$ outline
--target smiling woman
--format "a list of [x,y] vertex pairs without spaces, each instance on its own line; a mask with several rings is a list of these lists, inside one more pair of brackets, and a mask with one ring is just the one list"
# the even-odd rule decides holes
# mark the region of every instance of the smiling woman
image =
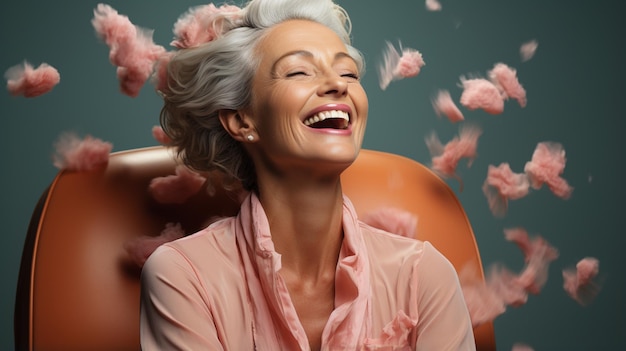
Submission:
[[220,170],[249,191],[237,215],[217,222],[195,234],[161,246],[149,258],[142,271],[141,341],[143,350],[170,349],[279,350],[366,350],[375,349],[474,350],[475,346],[470,319],[454,267],[430,244],[370,227],[358,219],[354,207],[342,191],[341,175],[359,155],[367,121],[368,99],[359,79],[363,69],[363,57],[350,43],[350,21],[344,10],[330,0],[252,0],[241,10],[218,11],[207,26],[218,33],[206,43],[180,50],[168,64],[161,124],[187,165],[200,172]]

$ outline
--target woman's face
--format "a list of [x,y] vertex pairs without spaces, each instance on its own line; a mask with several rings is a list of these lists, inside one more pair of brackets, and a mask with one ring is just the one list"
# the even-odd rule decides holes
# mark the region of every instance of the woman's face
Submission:
[[252,157],[258,156],[257,161],[270,162],[269,167],[285,169],[309,168],[314,171],[333,170],[342,170],[353,162],[357,156],[363,140],[368,110],[368,100],[360,81],[357,65],[338,36],[330,29],[320,24],[304,20],[292,20],[274,26],[256,49],[260,56],[260,65],[253,80],[253,96],[249,113],[253,121],[258,139],[251,147]]

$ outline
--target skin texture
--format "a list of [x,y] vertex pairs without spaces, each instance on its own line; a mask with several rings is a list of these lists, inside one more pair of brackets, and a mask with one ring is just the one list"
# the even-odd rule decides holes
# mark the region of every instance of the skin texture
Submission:
[[[346,47],[336,34],[324,26],[307,20],[290,20],[275,26],[256,48],[262,60],[253,82],[253,97],[251,106],[242,111],[221,111],[220,116],[222,123],[232,136],[244,144],[254,163],[257,171],[259,198],[268,217],[276,251],[282,255],[282,268],[280,272],[286,282],[295,307],[313,350],[320,349],[322,331],[334,306],[334,278],[342,240],[342,211],[343,203],[340,175],[356,158],[360,150],[366,125],[368,106],[367,96],[359,81],[357,65],[347,53]],[[350,124],[347,129],[331,128],[313,128],[304,124],[305,119],[321,110],[344,110],[350,114]],[[251,142],[248,135],[254,136]]]

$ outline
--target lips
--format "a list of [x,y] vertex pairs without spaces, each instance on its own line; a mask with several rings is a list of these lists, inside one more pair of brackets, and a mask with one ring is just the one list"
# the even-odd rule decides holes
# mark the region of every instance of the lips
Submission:
[[321,111],[304,120],[304,124],[309,127],[319,129],[325,128],[336,129],[347,129],[350,124],[350,117],[349,113],[341,110],[324,110],[326,111]]

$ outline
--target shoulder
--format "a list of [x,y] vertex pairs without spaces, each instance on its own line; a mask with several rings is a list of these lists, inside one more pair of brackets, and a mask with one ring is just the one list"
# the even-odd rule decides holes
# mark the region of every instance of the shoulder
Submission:
[[160,245],[147,259],[142,270],[142,276],[176,276],[205,281],[211,279],[207,275],[224,274],[238,268],[232,266],[239,262],[238,252],[231,218],[226,218],[214,223],[208,227],[191,235]]
[[456,275],[455,269],[447,258],[429,242],[390,233],[373,227],[361,222],[361,230],[371,263],[374,269],[378,267],[390,269],[401,269],[415,278],[418,272],[423,271],[437,272],[437,274]]

